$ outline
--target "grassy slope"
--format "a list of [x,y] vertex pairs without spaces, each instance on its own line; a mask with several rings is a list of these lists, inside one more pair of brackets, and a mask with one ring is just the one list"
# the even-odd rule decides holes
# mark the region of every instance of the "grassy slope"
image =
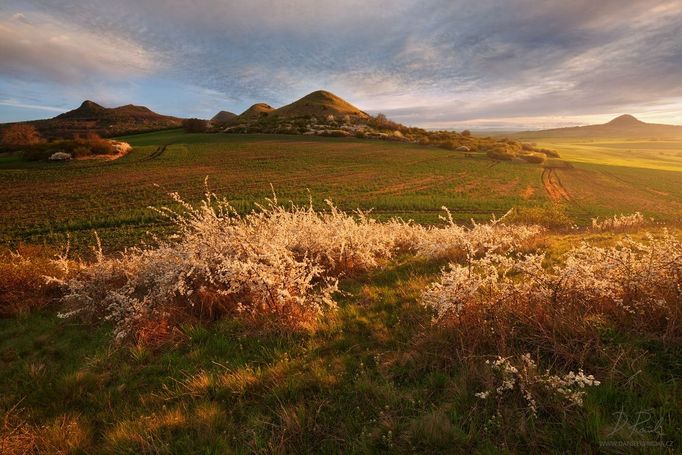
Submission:
[[565,189],[573,196],[573,206],[576,214],[582,213],[601,216],[638,210],[659,220],[676,222],[682,219],[682,141],[664,140],[631,140],[620,138],[545,138],[537,140],[528,139],[539,146],[557,150],[561,155],[561,161],[570,163],[571,168],[556,169]]
[[[474,451],[494,454],[505,441],[509,451],[597,452],[599,443],[618,425],[618,411],[636,420],[639,412],[652,410],[654,421],[662,420],[662,438],[679,450],[682,413],[679,403],[682,352],[677,347],[665,346],[621,333],[605,334],[605,354],[627,353],[617,372],[600,378],[604,384],[589,393],[584,414],[520,425],[502,439],[485,435],[481,405],[473,394],[480,390],[474,372],[443,362],[448,350],[426,350],[418,344],[430,326],[430,317],[415,303],[418,295],[443,264],[406,260],[387,265],[385,270],[342,281],[348,295],[341,298],[339,313],[314,334],[287,337],[254,333],[234,320],[186,327],[187,342],[155,352],[139,347],[112,348],[107,326],[95,327],[57,319],[52,308],[15,319],[0,320],[0,411],[13,433],[40,439],[48,447],[70,446],[91,453],[251,453],[255,452],[342,453],[410,452],[443,453]],[[1,226],[6,240],[21,238],[54,240],[46,232],[110,227],[112,249],[139,238],[146,222],[155,223],[144,207],[166,202],[166,190],[177,190],[196,199],[206,174],[217,191],[247,201],[268,195],[271,182],[282,196],[306,199],[306,186],[316,198],[332,197],[346,208],[375,206],[388,213],[406,211],[429,222],[436,214],[422,211],[445,204],[462,209],[461,217],[520,204],[548,203],[540,182],[540,167],[462,158],[457,153],[396,143],[317,138],[199,135],[166,132],[129,137],[137,148],[133,154],[112,163],[26,164],[7,157],[0,164],[3,198],[0,202]],[[645,181],[681,200],[677,171],[577,162],[574,179],[561,174],[565,186],[584,199],[575,210],[624,210],[644,200],[643,192],[630,200],[615,198],[625,191],[613,183],[631,179],[633,187]],[[583,234],[548,238],[554,255],[579,242]],[[611,439],[634,440],[659,439],[658,435],[624,432]],[[667,198],[651,196],[653,212],[666,213]],[[175,142],[156,160],[147,160],[159,143]],[[608,243],[614,240],[610,234],[599,234],[590,240]],[[528,185],[536,190],[529,200],[519,195]]]
[[538,146],[558,149],[563,158],[573,162],[596,164],[628,168],[665,170],[678,172],[682,172],[682,140],[628,140],[621,138],[608,139],[604,138],[545,138],[537,140]]
[[[400,216],[422,222],[436,222],[442,205],[449,207],[457,220],[482,219],[506,212],[508,208],[551,204],[541,180],[542,166],[518,163],[494,163],[484,157],[466,158],[462,153],[396,142],[292,136],[198,134],[189,136],[177,130],[124,137],[135,146],[134,153],[113,162],[85,161],[70,163],[25,163],[12,156],[0,157],[0,221],[1,241],[10,245],[20,240],[63,244],[67,230],[77,246],[92,243],[92,230],[97,229],[109,250],[137,243],[147,231],[160,232],[165,228],[149,207],[168,204],[168,191],[177,191],[191,201],[201,198],[204,178],[208,176],[211,188],[232,200],[237,207],[245,211],[270,194],[271,183],[281,199],[306,202],[309,190],[317,205],[328,197],[345,210],[373,208],[378,217]],[[631,158],[622,158],[623,143],[614,143],[612,148],[595,149],[596,143],[577,145],[560,141],[542,145],[558,148],[563,156],[558,165],[570,161],[576,169],[558,169],[557,174],[573,199],[567,209],[578,223],[589,223],[590,217],[638,210],[662,220],[676,220],[682,212],[682,179],[678,178],[682,167],[672,144],[654,143],[632,149]],[[151,159],[159,144],[170,144],[162,155]],[[605,156],[604,163],[595,163],[597,151]]]
[[[511,206],[546,201],[539,178],[542,169],[536,166],[518,163],[502,163],[495,165],[486,158],[465,158],[462,153],[395,142],[292,136],[244,136],[213,134],[186,135],[178,131],[124,137],[135,146],[135,151],[121,159],[110,162],[84,161],[73,163],[20,163],[10,157],[0,164],[0,188],[5,196],[0,201],[0,223],[5,241],[59,239],[68,230],[77,237],[79,231],[89,235],[94,227],[110,241],[114,236],[122,243],[134,243],[155,219],[148,207],[169,203],[168,192],[177,191],[190,200],[202,198],[204,178],[208,176],[211,188],[219,194],[229,197],[239,209],[250,210],[253,203],[271,195],[271,183],[281,199],[306,202],[310,193],[319,205],[328,197],[344,209],[374,208],[377,215],[385,217],[397,215],[422,221],[437,221],[441,206],[445,205],[453,209],[458,219],[467,220],[472,217],[487,219],[494,213],[505,213]],[[161,143],[172,144],[156,159],[148,159]],[[107,228],[114,228],[116,234],[107,236]],[[532,194],[527,201],[524,196],[529,190]]]
[[[625,348],[627,361],[613,376],[600,376],[603,385],[590,392],[583,414],[560,416],[554,421],[532,421],[501,437],[486,435],[484,412],[474,394],[478,389],[475,373],[447,363],[447,339],[433,352],[418,345],[431,319],[415,302],[422,288],[435,277],[441,264],[408,260],[389,266],[386,270],[344,281],[343,288],[351,294],[341,299],[341,310],[315,334],[286,337],[255,333],[233,321],[184,327],[189,340],[156,353],[140,347],[111,348],[107,327],[93,328],[56,319],[50,310],[14,320],[0,321],[1,410],[12,409],[10,422],[26,421],[24,431],[38,434],[56,446],[70,444],[95,453],[377,453],[456,453],[472,450],[496,454],[494,447],[507,443],[510,451],[588,452],[597,450],[599,440],[671,440],[676,448],[682,443],[675,427],[682,417],[679,405],[680,350],[630,338],[624,332],[605,336],[605,353],[615,355]],[[662,419],[662,436],[638,433],[606,436],[617,427],[619,411],[632,416],[651,409],[656,420]],[[557,252],[576,241],[572,236],[554,240]],[[628,387],[619,386],[628,378]]]

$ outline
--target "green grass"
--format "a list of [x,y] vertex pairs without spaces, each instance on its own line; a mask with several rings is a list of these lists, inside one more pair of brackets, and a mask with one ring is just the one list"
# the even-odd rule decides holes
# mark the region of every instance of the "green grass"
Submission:
[[[132,153],[118,160],[105,162],[92,160],[67,163],[30,163],[11,161],[0,163],[0,187],[4,195],[0,202],[0,226],[5,243],[24,241],[59,243],[69,231],[78,242],[80,232],[90,243],[92,229],[100,230],[106,245],[114,249],[137,242],[147,229],[162,229],[156,216],[148,207],[169,204],[168,192],[176,191],[191,202],[202,198],[206,176],[212,191],[229,198],[239,210],[248,211],[271,194],[271,184],[280,199],[305,203],[311,195],[318,206],[330,198],[344,210],[373,209],[378,217],[401,216],[423,222],[436,222],[442,205],[448,206],[459,220],[488,219],[494,214],[502,214],[515,205],[546,202],[539,177],[542,169],[537,166],[518,163],[494,163],[484,157],[467,158],[461,153],[396,142],[292,136],[202,134],[188,135],[178,130],[125,137],[135,148]],[[150,159],[159,144],[170,144],[162,155]]]
[[[397,216],[425,223],[437,223],[441,205],[449,207],[457,221],[486,220],[513,207],[547,206],[553,203],[542,185],[543,166],[512,162],[494,163],[482,155],[467,158],[462,153],[404,143],[341,138],[330,138],[272,135],[185,134],[180,129],[122,137],[134,146],[134,152],[116,161],[89,160],[67,163],[26,162],[15,155],[0,156],[0,242],[11,246],[20,241],[63,245],[68,231],[77,250],[83,250],[93,242],[92,230],[98,231],[108,252],[145,240],[147,231],[163,235],[168,228],[149,207],[169,204],[168,192],[176,191],[192,203],[201,199],[206,176],[213,191],[229,199],[243,213],[271,194],[271,184],[280,199],[304,203],[311,197],[319,207],[329,198],[344,210],[371,209],[379,219]],[[669,143],[634,144],[630,152],[625,142],[577,144],[557,142],[539,144],[560,150],[563,158],[550,160],[547,165],[562,167],[556,172],[573,198],[566,211],[579,224],[589,224],[591,217],[639,210],[660,220],[673,221],[682,215],[682,182],[679,163]],[[161,144],[168,145],[163,155],[152,157]]]
[[[480,373],[473,365],[483,365],[484,358],[472,359],[467,366],[449,361],[449,345],[431,330],[431,316],[416,303],[420,292],[435,279],[444,263],[402,258],[370,273],[343,279],[338,312],[313,333],[281,335],[260,331],[234,320],[186,325],[182,342],[158,349],[112,345],[110,326],[57,319],[56,306],[0,322],[0,413],[5,431],[36,436],[52,451],[64,445],[73,453],[552,453],[624,453],[633,447],[600,448],[599,441],[672,441],[671,453],[680,448],[682,353],[678,344],[666,345],[613,330],[603,334],[603,359],[618,359],[617,368],[600,371],[602,385],[589,392],[584,410],[544,419],[519,420],[500,432],[486,432],[487,412],[473,394],[481,390]],[[110,162],[26,163],[14,155],[0,156],[0,239],[6,246],[22,241],[60,245],[69,231],[79,252],[93,243],[92,230],[96,228],[110,251],[140,242],[148,231],[163,235],[169,228],[146,207],[168,204],[168,191],[177,191],[193,202],[201,198],[206,175],[212,190],[231,199],[237,208],[245,212],[275,188],[281,200],[306,201],[310,194],[319,206],[328,197],[345,209],[374,208],[377,217],[401,216],[436,223],[440,205],[447,205],[459,221],[502,213],[511,207],[544,207],[554,204],[543,187],[541,166],[518,163],[494,163],[484,157],[466,158],[461,153],[395,142],[289,136],[197,134],[168,131],[126,137],[136,149],[126,157]],[[622,160],[615,145],[598,160],[599,149],[580,149],[555,143],[563,158],[550,161],[571,199],[561,205],[578,222],[588,222],[591,216],[639,210],[663,220],[676,220],[682,203],[682,178],[666,155],[654,166],[656,154]],[[588,237],[583,234],[548,234],[549,260]],[[649,433],[650,425],[618,429],[621,414],[631,422],[649,415],[661,434]],[[599,232],[587,240],[610,245],[618,236]],[[149,159],[160,144],[170,144],[162,155]]]
[[538,140],[538,146],[554,149],[560,152],[562,158],[578,163],[588,163],[627,168],[664,170],[678,172],[682,172],[682,140],[627,140],[620,138],[607,139],[603,138],[550,138]]

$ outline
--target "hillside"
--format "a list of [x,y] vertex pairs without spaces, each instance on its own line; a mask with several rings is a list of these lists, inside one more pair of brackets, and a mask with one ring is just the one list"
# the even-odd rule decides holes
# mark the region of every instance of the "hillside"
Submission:
[[357,119],[368,119],[369,115],[341,98],[327,91],[322,90],[318,90],[307,95],[292,103],[275,110],[272,114],[282,118],[299,118],[309,116],[323,116],[325,117],[329,115],[342,116],[348,115]]
[[34,125],[45,138],[68,137],[95,132],[103,136],[113,136],[130,133],[151,131],[179,127],[181,123],[181,119],[175,117],[162,115],[154,112],[147,107],[130,104],[113,108],[107,108],[87,99],[77,108],[50,119],[27,122]]
[[608,123],[602,124],[574,127],[559,128],[536,131],[526,131],[513,134],[509,137],[519,137],[531,139],[552,138],[608,137],[633,138],[682,138],[682,126],[676,125],[655,124],[643,122],[631,115],[626,114],[615,118]]
[[230,122],[235,119],[237,115],[231,112],[222,110],[224,111],[222,111],[218,112],[215,116],[211,118],[210,122],[213,124],[225,124]]
[[256,103],[250,107],[245,111],[235,118],[235,121],[239,123],[247,123],[259,120],[267,116],[276,109],[265,103]]
[[233,134],[256,133],[340,137],[351,137],[409,142],[463,152],[474,152],[485,153],[494,160],[516,160],[542,164],[547,156],[559,157],[553,150],[539,149],[507,139],[501,139],[465,136],[453,131],[427,131],[421,128],[406,126],[390,120],[383,115],[371,116],[348,102],[328,91],[318,90],[276,110],[264,103],[255,104],[232,120],[217,126],[220,131]]

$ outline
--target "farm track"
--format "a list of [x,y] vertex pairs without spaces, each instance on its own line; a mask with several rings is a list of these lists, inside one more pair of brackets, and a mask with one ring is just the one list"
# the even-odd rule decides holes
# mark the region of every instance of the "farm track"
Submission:
[[169,144],[164,144],[157,147],[157,148],[152,154],[145,158],[140,161],[148,161],[156,159],[160,157],[165,152],[168,145],[171,145]]
[[570,202],[572,199],[562,183],[555,168],[551,167],[547,167],[543,170],[542,177],[542,183],[550,198],[554,203]]

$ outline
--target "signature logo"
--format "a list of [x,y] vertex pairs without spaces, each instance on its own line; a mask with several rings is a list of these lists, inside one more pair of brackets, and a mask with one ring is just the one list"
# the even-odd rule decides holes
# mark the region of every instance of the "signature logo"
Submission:
[[613,413],[618,419],[614,429],[606,437],[611,437],[617,434],[622,435],[627,434],[631,436],[638,434],[642,435],[647,434],[656,435],[662,437],[664,433],[663,429],[664,417],[659,415],[654,408],[636,412],[634,415],[629,415],[623,410]]
[[[616,424],[610,433],[606,437],[607,439],[599,442],[600,446],[627,447],[666,447],[671,448],[673,444],[673,440],[663,440],[665,416],[661,415],[660,411],[652,408],[629,414],[622,410],[614,413],[617,418]],[[627,438],[627,440],[613,439],[608,439],[614,437]]]

